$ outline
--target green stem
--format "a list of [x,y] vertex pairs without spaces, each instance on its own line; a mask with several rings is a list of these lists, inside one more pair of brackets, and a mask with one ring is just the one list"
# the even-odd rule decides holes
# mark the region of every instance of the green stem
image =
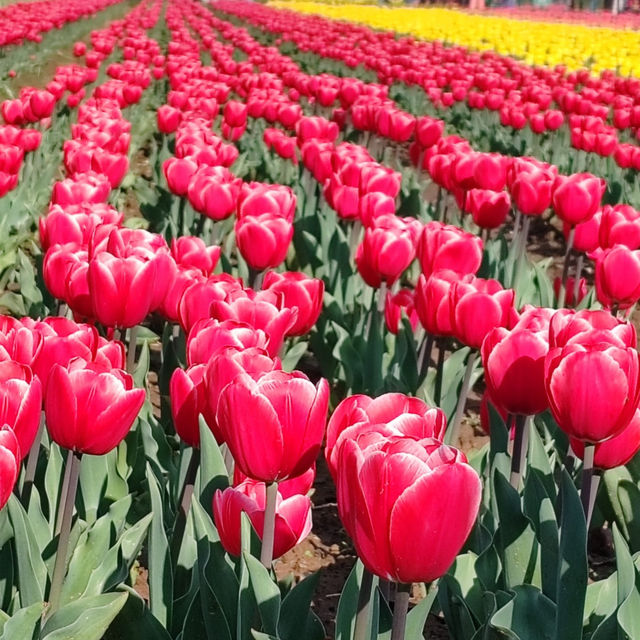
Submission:
[[561,285],[558,303],[558,308],[563,308],[565,304],[566,294],[566,288],[568,276],[570,258],[573,246],[575,231],[575,227],[572,227],[567,240],[567,244],[563,267]]
[[515,435],[514,446],[512,455],[511,468],[510,483],[514,488],[518,489],[524,468],[528,447],[530,419],[532,417],[519,414],[515,416]]
[[426,378],[430,365],[434,342],[434,336],[431,334],[426,334],[420,349],[417,365],[418,370],[419,380],[423,380]]
[[369,625],[371,592],[373,583],[373,574],[364,567],[359,592],[353,640],[366,640]]
[[28,453],[21,495],[21,500],[25,510],[28,509],[31,494],[35,476],[36,469],[40,451],[40,445],[45,423],[44,416],[44,412],[41,412],[40,424],[34,441]]
[[262,542],[260,561],[267,569],[271,568],[273,557],[276,509],[278,492],[278,485],[276,481],[266,485],[266,498],[264,524]]
[[587,531],[588,531],[593,509],[595,502],[595,498],[599,481],[599,475],[594,475],[594,466],[595,444],[585,443],[584,447],[582,476],[581,493],[581,500],[585,516]]
[[132,375],[134,371],[137,341],[138,327],[137,325],[130,328],[129,333],[129,341],[128,345],[127,354],[126,369],[128,373]]
[[439,407],[441,402],[442,394],[443,374],[443,370],[446,352],[444,345],[444,340],[441,340],[439,344],[438,353],[438,358],[436,368],[436,374],[434,394],[434,401],[437,407]]
[[405,633],[411,584],[399,583],[397,587],[394,605],[393,618],[392,625],[391,640],[405,640]]
[[456,446],[459,438],[459,432],[468,394],[470,390],[471,381],[471,377],[478,354],[474,351],[469,356],[467,363],[460,393],[453,421],[450,428],[447,433],[446,442],[451,445]]
[[66,563],[72,519],[79,478],[81,458],[82,454],[70,452],[71,456],[69,463],[70,468],[69,481],[64,499],[59,506],[63,509],[63,513],[54,569],[49,596],[49,605],[46,617],[53,615],[59,608],[64,577],[66,570]]
[[74,455],[73,450],[68,450],[67,457],[65,464],[65,468],[62,485],[60,493],[60,501],[58,505],[58,509],[55,530],[55,535],[60,534],[62,527],[62,523],[64,512],[66,496],[67,496],[71,473],[73,465],[72,463]]

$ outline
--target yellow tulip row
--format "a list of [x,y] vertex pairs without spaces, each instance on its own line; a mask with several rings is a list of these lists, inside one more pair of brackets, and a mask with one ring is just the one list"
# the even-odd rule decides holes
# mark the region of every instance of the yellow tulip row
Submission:
[[450,9],[438,8],[382,7],[353,2],[346,4],[331,4],[291,0],[285,2],[276,0],[269,5],[292,8],[301,13],[312,14],[364,24],[377,29],[393,30],[427,40],[437,40],[481,51],[492,50],[521,59],[530,64],[552,66],[563,63],[570,69],[590,68],[596,74],[605,69],[612,69],[623,75],[640,75],[640,31],[516,19],[494,16],[481,16]]

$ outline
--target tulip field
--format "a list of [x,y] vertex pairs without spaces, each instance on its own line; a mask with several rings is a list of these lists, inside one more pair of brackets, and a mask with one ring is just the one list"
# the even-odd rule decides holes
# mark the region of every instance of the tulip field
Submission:
[[0,640],[640,640],[640,357],[637,336],[640,268],[640,18],[564,9],[492,9],[482,16],[460,9],[276,0],[39,0],[0,4]]

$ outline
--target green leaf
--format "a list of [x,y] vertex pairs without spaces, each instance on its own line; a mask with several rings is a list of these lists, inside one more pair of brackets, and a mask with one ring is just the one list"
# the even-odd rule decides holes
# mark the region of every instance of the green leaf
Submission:
[[628,541],[630,549],[636,551],[640,550],[640,490],[636,484],[630,480],[622,479],[618,485],[617,496],[623,516],[623,520],[626,524],[628,536]]
[[133,588],[122,585],[121,590],[129,595],[126,602],[107,631],[104,640],[122,640],[135,637],[140,640],[171,640],[170,634],[158,620],[153,615],[143,599],[137,594]]
[[282,369],[289,372],[293,371],[297,365],[300,359],[306,352],[308,347],[308,343],[304,341],[301,341],[296,343],[287,350],[282,360]]
[[556,612],[556,605],[535,587],[531,585],[520,585],[511,590],[514,597],[491,617],[490,622],[491,627],[501,632],[502,637],[512,640],[553,640],[581,638],[581,634],[574,636],[558,636],[554,635]]
[[613,530],[614,543],[616,552],[616,562],[618,569],[618,600],[620,604],[617,614],[617,619],[621,629],[629,640],[640,640],[640,619],[637,614],[640,609],[640,577],[624,540],[614,523]]
[[336,617],[336,640],[351,640],[355,623],[359,593],[359,588],[362,578],[364,567],[359,559],[351,571],[348,578],[343,587],[339,600]]
[[16,555],[16,563],[18,574],[18,586],[20,593],[20,602],[25,607],[44,601],[44,591],[47,580],[47,570],[39,551],[37,543],[26,514],[22,506],[16,496],[12,494],[7,505],[8,510],[14,533],[14,539]]
[[80,638],[84,640],[101,640],[108,628],[125,604],[128,597],[127,592],[104,594],[87,598],[82,598],[63,607],[52,615],[47,621],[41,633],[43,640],[76,640]]
[[532,527],[529,521],[523,513],[519,494],[509,483],[503,475],[496,470],[494,474],[494,488],[499,516],[499,523],[497,531],[497,538],[500,544],[498,551],[501,557],[507,587],[512,588],[520,584],[539,583],[539,569],[538,544]]
[[560,484],[560,496],[561,502],[559,560],[557,568],[557,599],[556,638],[581,638],[583,615],[588,577],[587,540],[586,522],[578,493],[567,471],[563,469]]
[[432,608],[434,602],[437,596],[438,590],[437,586],[433,585],[429,589],[426,596],[415,606],[408,613],[406,625],[405,636],[407,639],[416,638],[422,638],[427,618]]
[[[27,640],[32,638],[38,626],[44,607],[44,602],[37,602],[25,608],[20,609],[14,613],[11,617],[6,617],[3,624],[0,640]],[[2,612],[4,617],[7,615]]]
[[199,472],[200,502],[206,511],[211,511],[213,497],[217,489],[223,490],[229,486],[229,477],[222,453],[220,447],[216,441],[211,430],[206,423],[200,414],[199,422],[201,454]]
[[281,640],[297,640],[301,636],[309,640],[323,640],[325,636],[323,627],[310,610],[311,603],[321,572],[317,572],[304,579],[289,592],[282,602],[278,626],[278,635]]
[[280,611],[280,591],[267,570],[260,561],[244,551],[243,558],[248,571],[251,589],[255,598],[262,623],[262,631],[273,634],[277,634],[278,622]]
[[170,626],[173,597],[173,574],[168,541],[163,520],[163,503],[160,493],[158,482],[149,464],[147,464],[147,478],[150,494],[153,517],[149,534],[148,551],[148,576],[150,595],[150,607],[153,614],[166,628]]

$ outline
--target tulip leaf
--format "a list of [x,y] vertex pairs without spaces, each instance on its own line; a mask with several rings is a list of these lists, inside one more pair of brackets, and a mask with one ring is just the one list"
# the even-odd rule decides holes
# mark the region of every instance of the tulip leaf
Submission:
[[520,496],[501,473],[496,470],[494,474],[494,488],[496,501],[499,514],[499,526],[497,530],[497,536],[506,585],[510,588],[523,584],[539,584],[539,563],[538,544],[531,524],[522,511]]
[[[0,606],[4,609],[10,610],[14,594],[15,570],[13,540],[6,540],[0,547],[0,567],[2,567],[2,571],[0,574]],[[0,512],[6,514],[6,508]]]
[[325,636],[323,625],[310,609],[312,599],[320,576],[320,572],[316,572],[305,578],[286,595],[282,602],[280,615],[278,623],[278,635],[281,640],[296,640],[300,637],[310,640],[323,640]]
[[7,621],[11,618],[10,617],[5,611],[0,610],[0,639],[2,636],[3,630]]
[[343,587],[338,604],[335,626],[336,630],[335,635],[336,640],[351,640],[356,618],[360,584],[362,580],[364,568],[360,560],[358,560],[349,575]]
[[557,599],[556,638],[581,638],[585,597],[588,579],[587,538],[586,522],[578,493],[567,471],[563,469],[560,484],[560,497],[561,502],[559,560],[557,566]]
[[406,625],[405,637],[409,639],[414,638],[423,638],[425,624],[437,596],[438,590],[438,586],[432,585],[429,589],[425,597],[415,606],[408,613]]
[[590,631],[594,632],[598,626],[607,618],[615,614],[617,607],[617,573],[613,573],[608,578],[589,584],[586,593],[585,606],[583,624],[587,638]]
[[640,577],[625,541],[615,524],[613,528],[614,543],[616,551],[616,562],[618,569],[618,598],[619,606],[617,614],[617,619],[621,629],[629,640],[640,640],[640,619],[637,614],[640,607]]
[[286,352],[282,360],[282,369],[289,372],[293,371],[296,367],[300,359],[306,352],[308,347],[308,343],[304,341],[300,341],[291,346]]
[[148,550],[148,574],[150,597],[150,607],[153,614],[165,627],[169,627],[171,619],[171,612],[173,597],[173,574],[168,541],[163,520],[163,505],[157,480],[148,462],[146,474],[149,488],[153,516],[149,533]]
[[79,599],[63,607],[57,611],[47,620],[41,633],[42,640],[74,640],[80,637],[84,640],[101,640],[111,623],[122,609],[129,595],[125,593],[109,593],[91,597]]
[[171,640],[170,634],[164,627],[152,614],[145,602],[132,587],[124,585],[119,589],[129,595],[126,602],[110,626],[103,640],[122,640],[134,637],[140,640]]
[[38,628],[44,607],[44,602],[37,602],[27,607],[17,610],[10,618],[2,611],[3,617],[2,630],[0,636],[0,640],[27,640],[31,639]]
[[278,622],[280,611],[280,591],[267,570],[260,561],[248,553],[244,551],[243,559],[248,571],[251,588],[257,604],[260,617],[262,624],[262,630],[268,633],[277,634]]
[[618,500],[623,516],[623,520],[626,524],[628,536],[628,543],[631,550],[636,551],[640,551],[640,490],[634,482],[623,479],[618,486],[617,494]]
[[199,474],[199,480],[200,502],[206,511],[210,511],[214,494],[218,489],[223,490],[229,486],[229,476],[220,447],[216,441],[214,436],[201,414],[199,420],[200,440],[201,452]]
[[21,604],[26,607],[44,600],[44,591],[47,579],[47,570],[39,550],[31,525],[23,508],[16,496],[12,495],[7,504],[8,511],[14,533],[15,556],[18,575],[18,584]]
[[461,593],[460,586],[452,575],[446,574],[440,578],[438,585],[438,600],[450,634],[454,638],[471,638],[475,633],[478,627],[477,623]]
[[554,640],[554,638],[581,638],[580,634],[576,636],[554,636],[556,613],[556,605],[534,586],[522,584],[512,589],[513,598],[506,604],[493,614],[490,620],[490,626],[500,632],[502,636],[511,640],[528,640],[532,638],[539,640]]

